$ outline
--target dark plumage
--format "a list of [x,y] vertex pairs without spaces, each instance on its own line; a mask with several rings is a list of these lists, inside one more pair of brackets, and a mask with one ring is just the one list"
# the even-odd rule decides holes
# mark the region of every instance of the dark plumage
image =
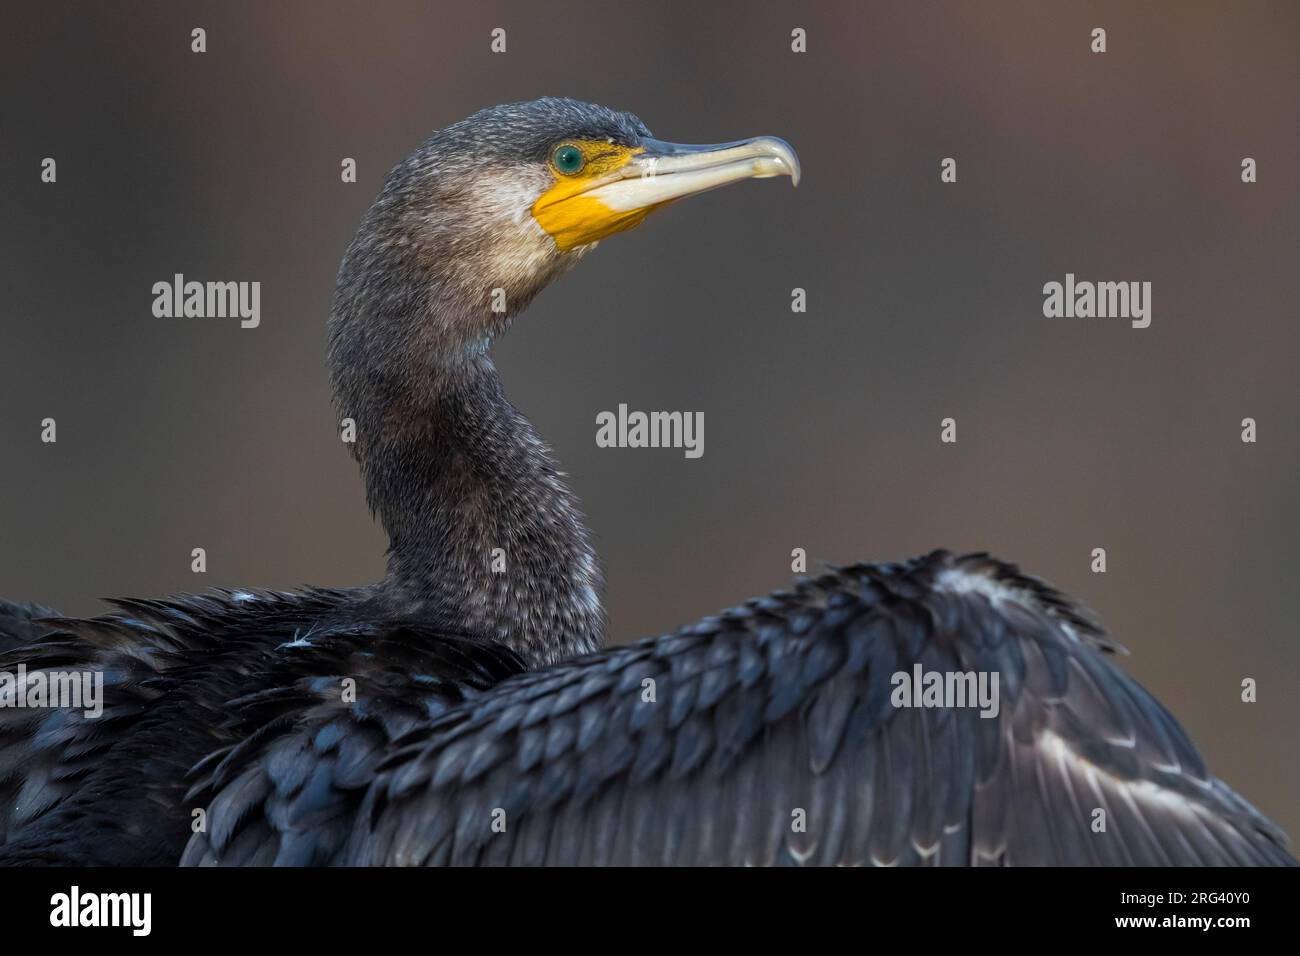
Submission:
[[[253,714],[272,731],[280,727],[268,717],[278,707],[292,719],[314,717],[329,698],[344,700],[344,678],[355,680],[357,704],[353,713],[363,731],[396,736],[442,708],[458,704],[504,677],[524,670],[522,662],[506,648],[464,638],[424,621],[377,620],[352,609],[352,592],[314,589],[295,594],[230,592],[165,601],[117,601],[118,614],[90,620],[58,620],[43,640],[0,657],[0,670],[89,670],[104,673],[104,714],[90,719],[77,709],[0,708],[0,862],[11,864],[167,865],[175,863],[191,832],[193,804],[184,800],[192,768],[247,740],[251,728],[231,715]],[[398,690],[394,700],[374,700],[377,688]],[[291,710],[295,701],[304,707],[301,716]]]
[[[105,713],[95,720],[70,710],[0,709],[0,862],[162,864],[176,862],[191,832],[191,805],[183,801],[193,766],[243,740],[243,726],[227,719],[254,701],[247,720],[264,713],[263,695],[295,686],[298,674],[388,688],[394,695],[390,712],[431,711],[485,685],[486,677],[596,649],[604,642],[603,581],[585,527],[546,447],[505,398],[485,348],[536,293],[586,251],[560,252],[542,232],[529,237],[531,269],[510,269],[495,280],[509,291],[509,310],[497,314],[488,304],[485,265],[517,251],[515,210],[491,210],[483,195],[543,183],[546,137],[596,137],[627,144],[646,131],[632,116],[570,100],[552,99],[485,110],[436,134],[391,172],[343,261],[330,322],[330,368],[340,415],[356,421],[355,455],[360,462],[370,503],[390,535],[389,571],[378,584],[349,590],[312,590],[296,594],[226,593],[153,602],[119,601],[120,613],[86,621],[61,619],[37,642],[30,608],[7,603],[0,621],[0,640],[19,649],[0,659],[0,670],[85,670],[105,674]],[[378,681],[379,668],[400,668],[405,658],[341,656],[341,648],[398,648],[397,633],[425,655],[408,688]],[[454,641],[460,656],[481,650],[474,674],[440,659]],[[489,570],[494,547],[508,555],[504,573]],[[303,634],[314,634],[311,647],[292,646]],[[374,715],[362,698],[356,712]]]
[[[436,134],[391,173],[344,258],[330,323],[330,369],[341,417],[352,420],[369,501],[391,538],[388,574],[373,587],[280,594],[231,592],[166,601],[124,601],[106,618],[32,623],[33,614],[8,605],[0,616],[17,648],[0,657],[0,669],[90,668],[105,673],[105,714],[96,720],[68,710],[0,710],[0,863],[360,864],[531,863],[1281,864],[1291,862],[1282,833],[1207,771],[1176,721],[1106,656],[1115,646],[1090,615],[1047,585],[987,556],[938,553],[908,563],[841,568],[652,641],[605,651],[600,573],[580,514],[544,444],[505,397],[486,352],[524,306],[595,243],[675,198],[753,176],[799,173],[788,145],[766,138],[700,149],[657,143],[633,116],[569,100],[549,99],[486,110]],[[893,677],[919,663],[928,671],[997,673],[1002,685],[996,718],[963,708],[909,709],[892,701]]]
[[[389,573],[379,587],[382,601],[406,614],[437,614],[466,631],[509,643],[540,664],[594,649],[603,643],[605,620],[598,596],[604,581],[577,508],[542,440],[506,398],[487,352],[491,339],[549,283],[583,253],[560,253],[543,233],[519,239],[518,207],[493,206],[494,194],[544,186],[546,142],[579,135],[626,140],[645,129],[629,115],[562,99],[486,109],[435,134],[393,170],[351,244],[340,270],[329,330],[330,370],[340,416],[356,421],[354,453],[360,462],[369,501],[390,536]],[[506,553],[508,571],[496,574],[490,565],[494,547]],[[506,311],[493,312],[492,289],[504,288]]]
[[[514,677],[392,742],[349,826],[319,826],[314,804],[299,812],[260,783],[249,809],[247,775],[266,775],[278,750],[308,754],[322,727],[338,728],[337,750],[358,725],[331,710],[282,734],[259,735],[258,745],[225,767],[226,784],[209,789],[213,835],[193,838],[185,861],[236,863],[307,860],[358,865],[575,864],[1254,865],[1290,863],[1282,833],[1207,772],[1190,741],[1161,705],[1103,656],[1115,647],[1090,617],[1057,591],[987,556],[938,553],[901,565],[861,565],[834,571],[657,639],[608,650]],[[891,705],[891,675],[917,661],[932,670],[997,670],[1003,677],[1000,716],[986,721],[973,710],[899,710]],[[1092,831],[1096,807],[1107,813],[1105,832]],[[351,780],[332,785],[355,806]],[[490,826],[499,808],[508,824],[503,833]],[[807,813],[804,831],[791,828],[796,810]],[[644,700],[645,680],[656,682],[655,702]]]

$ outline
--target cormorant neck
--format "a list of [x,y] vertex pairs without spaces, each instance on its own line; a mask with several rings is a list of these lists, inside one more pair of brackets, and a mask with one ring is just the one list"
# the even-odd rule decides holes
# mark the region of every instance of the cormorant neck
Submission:
[[[427,317],[414,308],[399,321],[395,313],[363,315],[345,293],[337,296],[331,324],[331,366],[341,416],[355,420],[354,452],[360,463],[371,508],[379,517],[390,538],[388,571],[380,586],[381,598],[403,613],[439,618],[449,626],[505,643],[535,666],[594,651],[603,645],[606,619],[601,602],[603,579],[580,513],[549,452],[528,421],[509,403],[484,345],[449,349],[429,346],[428,332],[456,321],[447,299],[434,296],[439,315]],[[427,309],[430,298],[416,297]]]

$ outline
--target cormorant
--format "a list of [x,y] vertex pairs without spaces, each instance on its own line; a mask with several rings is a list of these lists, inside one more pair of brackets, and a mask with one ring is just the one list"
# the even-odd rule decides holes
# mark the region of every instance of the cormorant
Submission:
[[[1290,864],[1283,834],[1207,770],[1176,720],[1106,656],[1117,647],[1088,612],[1044,583],[988,556],[935,553],[909,562],[836,569],[659,638],[605,650],[600,571],[580,515],[545,445],[503,394],[488,347],[543,288],[603,239],[678,198],[751,177],[800,174],[793,150],[773,137],[698,148],[658,142],[635,116],[565,98],[486,109],[435,134],[390,173],[342,262],[330,323],[330,368],[340,414],[352,419],[369,501],[391,538],[388,572],[378,585],[348,591],[224,592],[165,601],[117,601],[117,613],[90,620],[21,620],[23,646],[0,658],[0,670],[91,668],[105,673],[104,715],[96,721],[71,710],[0,710],[0,860],[10,863],[367,864],[515,863]],[[900,706],[897,677],[915,672],[1000,677],[993,709]],[[491,566],[496,548],[508,557],[504,572]]]

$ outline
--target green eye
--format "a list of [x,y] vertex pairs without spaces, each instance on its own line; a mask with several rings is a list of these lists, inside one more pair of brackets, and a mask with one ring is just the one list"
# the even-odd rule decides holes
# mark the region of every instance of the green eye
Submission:
[[564,144],[557,147],[554,152],[552,158],[555,168],[562,174],[571,175],[581,170],[586,162],[580,149],[570,144]]

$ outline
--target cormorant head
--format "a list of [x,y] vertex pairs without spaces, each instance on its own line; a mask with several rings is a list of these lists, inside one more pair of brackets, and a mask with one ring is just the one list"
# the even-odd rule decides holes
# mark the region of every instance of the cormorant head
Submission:
[[[793,149],[777,138],[762,137],[719,145],[687,146],[655,140],[638,117],[594,104],[552,97],[485,109],[434,134],[390,174],[349,252],[340,275],[335,319],[370,321],[383,317],[355,315],[362,301],[370,310],[385,306],[424,313],[419,338],[425,347],[451,353],[479,353],[542,288],[606,236],[637,226],[650,212],[680,198],[745,179],[787,175],[797,182],[799,169]],[[427,302],[390,301],[409,298],[412,285]]]

